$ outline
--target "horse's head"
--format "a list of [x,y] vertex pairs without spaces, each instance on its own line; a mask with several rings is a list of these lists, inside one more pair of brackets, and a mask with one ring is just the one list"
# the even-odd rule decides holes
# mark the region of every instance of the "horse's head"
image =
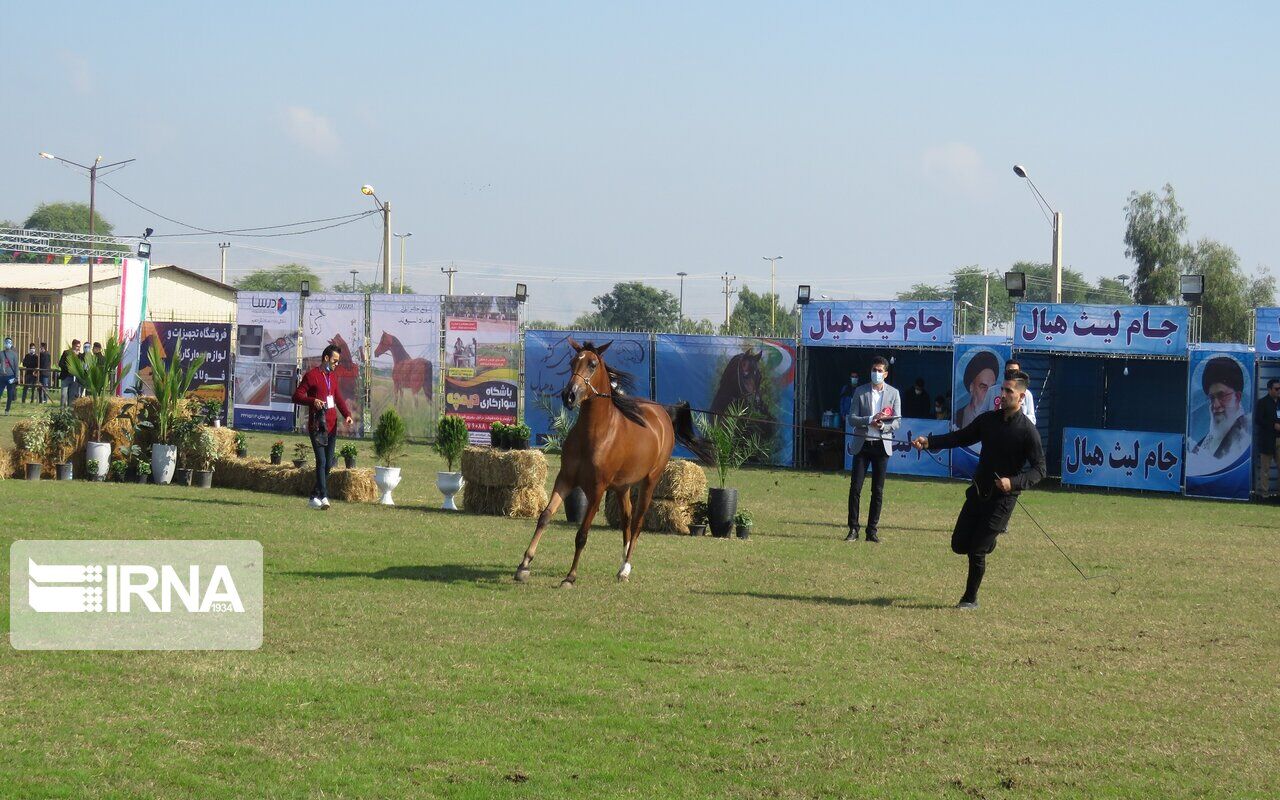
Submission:
[[560,395],[564,404],[570,411],[585,400],[593,396],[608,396],[612,394],[608,369],[602,356],[612,342],[597,346],[590,342],[580,345],[570,337],[567,341],[576,353],[570,360],[570,378]]
[[351,357],[350,349],[344,339],[336,333],[328,343],[338,347],[342,355],[344,361],[350,361]]
[[391,351],[397,339],[388,332],[384,331],[381,336],[379,343],[373,356],[377,357]]
[[749,350],[745,353],[735,358],[737,362],[736,373],[741,395],[745,397],[752,397],[759,393],[762,382],[762,373],[761,364],[763,351],[755,352]]

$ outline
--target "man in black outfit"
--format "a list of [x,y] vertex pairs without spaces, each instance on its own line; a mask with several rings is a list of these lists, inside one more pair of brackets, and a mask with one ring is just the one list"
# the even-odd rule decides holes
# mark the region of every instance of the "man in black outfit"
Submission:
[[1271,465],[1277,462],[1277,446],[1280,442],[1280,379],[1273,379],[1267,382],[1267,392],[1256,403],[1254,412],[1255,440],[1254,446],[1258,456],[1257,494],[1268,498],[1276,496],[1276,492],[1269,489]]
[[985,572],[986,555],[995,549],[997,536],[1006,530],[1020,492],[1038,483],[1046,475],[1046,464],[1039,435],[1034,425],[1020,411],[1029,378],[1023,371],[1008,374],[1000,388],[1001,408],[980,414],[965,428],[943,435],[918,437],[911,443],[918,449],[938,450],[981,443],[982,447],[972,484],[967,488],[965,501],[955,525],[951,544],[953,552],[967,555],[969,562],[968,577],[965,592],[957,606],[962,609],[976,609],[978,590]]

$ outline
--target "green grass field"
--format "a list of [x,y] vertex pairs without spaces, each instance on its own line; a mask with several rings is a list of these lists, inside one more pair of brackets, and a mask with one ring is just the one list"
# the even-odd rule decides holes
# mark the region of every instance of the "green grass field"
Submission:
[[[1280,794],[1279,574],[1276,507],[1060,491],[1029,491],[1025,503],[1086,570],[1110,570],[1123,581],[1115,597],[1103,581],[1084,582],[1019,512],[990,561],[979,612],[957,612],[966,562],[947,547],[963,484],[889,479],[882,545],[842,543],[846,479],[838,475],[752,470],[733,478],[758,521],[750,541],[645,535],[630,584],[616,584],[621,535],[601,527],[591,535],[576,590],[556,589],[572,555],[572,529],[562,521],[547,532],[527,586],[510,580],[533,523],[441,513],[433,481],[440,460],[415,446],[394,508],[338,505],[328,514],[307,511],[302,500],[238,491],[104,484],[0,481],[5,545],[18,538],[255,538],[265,546],[264,647],[249,652],[0,652],[0,797],[348,798],[385,797],[1274,797]],[[263,456],[274,436],[254,435],[253,450]]]

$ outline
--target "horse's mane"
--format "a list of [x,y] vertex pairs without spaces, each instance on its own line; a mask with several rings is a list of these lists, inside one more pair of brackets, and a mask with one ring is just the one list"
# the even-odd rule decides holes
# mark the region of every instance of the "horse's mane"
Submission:
[[645,428],[646,423],[640,410],[641,400],[633,396],[635,391],[636,380],[633,374],[610,366],[605,362],[593,342],[588,341],[582,345],[581,350],[596,353],[604,364],[612,387],[611,398],[614,406],[629,420]]

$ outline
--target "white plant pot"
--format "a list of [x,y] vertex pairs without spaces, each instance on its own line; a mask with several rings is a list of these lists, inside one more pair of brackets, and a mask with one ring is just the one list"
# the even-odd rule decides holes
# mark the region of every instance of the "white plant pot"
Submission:
[[153,483],[160,485],[168,485],[172,480],[176,465],[177,446],[171,445],[157,444],[153,444],[151,462]]
[[443,510],[458,510],[453,497],[463,488],[464,483],[462,472],[448,472],[442,471],[437,473],[437,487],[444,496]]
[[108,472],[112,449],[112,444],[105,442],[88,442],[86,446],[86,463],[91,460],[97,460],[97,470],[96,475],[105,477]]
[[376,466],[375,470],[375,481],[378,488],[382,493],[380,504],[387,505],[393,505],[392,492],[399,484],[401,480],[400,468]]

